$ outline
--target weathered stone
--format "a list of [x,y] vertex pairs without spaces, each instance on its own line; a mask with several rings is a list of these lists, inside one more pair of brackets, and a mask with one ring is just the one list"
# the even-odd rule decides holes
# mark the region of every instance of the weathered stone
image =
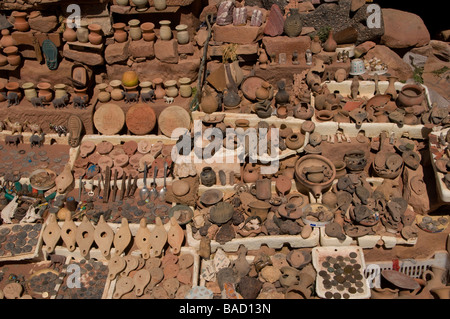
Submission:
[[263,37],[263,43],[267,53],[270,56],[274,54],[277,56],[281,53],[286,53],[288,61],[292,60],[292,53],[296,50],[299,54],[299,59],[300,63],[304,62],[306,61],[304,53],[310,46],[311,42],[311,37],[307,36],[289,37],[287,36],[280,36],[276,37]]
[[424,46],[430,42],[430,34],[422,19],[416,14],[394,9],[382,9],[385,28],[385,32],[381,39],[381,43],[391,48],[399,49],[403,48]]
[[202,11],[199,17],[200,21],[204,22],[205,20],[206,22],[206,16],[209,14],[217,15],[217,6],[213,4],[208,4],[210,5],[205,6]]
[[233,13],[234,5],[232,1],[224,1],[219,4],[219,6],[217,12],[216,24],[219,25],[223,26],[228,25],[233,22]]
[[29,25],[32,30],[41,31],[39,32],[47,33],[53,31],[58,25],[58,23],[57,16],[53,15],[47,16],[38,15],[38,16],[28,20]]
[[194,38],[195,41],[198,46],[203,47],[206,41],[208,35],[208,31],[204,28],[202,28],[198,30]]
[[195,51],[194,47],[192,43],[193,42],[190,42],[186,44],[178,44],[178,53],[180,54],[193,55]]
[[154,45],[154,50],[156,58],[162,62],[173,64],[179,63],[178,62],[179,58],[178,51],[178,44],[176,39],[172,39],[167,41],[163,41],[159,39],[158,39]]
[[359,44],[361,45],[356,46],[354,51],[355,53],[355,57],[358,58],[367,53],[368,51],[376,46],[376,43],[372,41],[366,41],[366,42]]
[[105,59],[108,64],[111,64],[125,62],[128,58],[130,54],[129,50],[130,42],[131,41],[125,41],[127,42],[119,43],[114,43],[107,46],[105,50]]
[[413,73],[409,65],[403,61],[401,57],[396,53],[386,46],[382,45],[376,45],[374,48],[367,52],[366,57],[366,61],[376,57],[388,65],[388,71],[391,75],[399,77],[399,81],[405,81],[412,77]]
[[131,41],[130,45],[129,50],[130,53],[133,58],[148,58],[150,59],[155,57],[154,41],[146,41],[142,39],[141,40],[135,41]]
[[284,13],[284,9],[286,5],[288,5],[289,2],[286,0],[246,0],[245,3],[248,6],[255,6],[266,9],[266,10],[270,10],[273,4],[276,4]]
[[103,57],[101,54],[90,52],[84,52],[70,49],[69,45],[70,44],[66,43],[63,48],[63,56],[68,59],[82,63],[91,66],[103,65],[104,61]]
[[351,5],[351,11],[354,12],[361,8],[366,2],[366,0],[352,0]]
[[213,37],[214,41],[221,42],[242,44],[246,44],[255,43],[260,40],[263,36],[263,26],[259,27],[250,26],[247,22],[247,26],[238,26],[228,25],[224,26],[214,25],[212,29],[213,31]]
[[275,4],[271,6],[271,8],[267,18],[266,25],[264,29],[264,34],[267,35],[274,37],[279,36],[283,34],[284,28],[284,15],[279,6]]
[[[252,43],[254,44],[242,44],[237,46],[236,53],[238,56],[245,55],[252,55],[257,54],[258,48],[258,44],[256,43]],[[209,46],[208,50],[208,54],[211,56],[222,56],[223,54],[223,46]]]
[[351,8],[352,0],[339,0],[339,3],[325,3],[316,8],[316,10],[310,13],[300,13],[303,19],[303,27],[314,27],[317,31],[324,27],[332,26],[335,33],[338,32],[349,27],[354,27],[358,32],[358,37],[357,44],[370,40],[374,40],[380,38],[384,33],[383,15],[381,11],[380,23],[381,22],[380,28],[369,28],[367,25],[367,19],[372,14],[367,12],[367,8],[368,4],[365,4],[355,12],[351,14]]

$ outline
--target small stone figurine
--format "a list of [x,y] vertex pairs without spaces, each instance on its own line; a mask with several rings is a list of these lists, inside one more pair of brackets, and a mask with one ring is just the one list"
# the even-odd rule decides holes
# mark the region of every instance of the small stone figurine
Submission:
[[312,51],[309,49],[307,49],[306,52],[305,57],[306,55],[306,64],[308,65],[312,65]]

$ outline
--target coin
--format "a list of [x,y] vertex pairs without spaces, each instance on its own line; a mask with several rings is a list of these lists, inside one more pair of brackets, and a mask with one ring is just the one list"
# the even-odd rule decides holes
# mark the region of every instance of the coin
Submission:
[[344,291],[345,289],[346,288],[342,285],[340,284],[336,286],[336,289],[339,291]]
[[330,263],[328,262],[323,262],[322,265],[325,269],[326,268],[330,267]]
[[357,281],[355,284],[355,286],[359,288],[364,286],[363,282],[361,281]]
[[357,257],[357,253],[353,252],[352,251],[349,255],[350,258],[356,258]]
[[347,293],[344,293],[343,296],[344,299],[349,299],[350,297],[351,296]]
[[333,293],[332,293],[328,291],[325,293],[325,298],[329,299],[333,298]]
[[356,259],[350,259],[350,263],[354,264],[358,262],[357,261]]
[[333,298],[336,299],[341,299],[341,294],[336,292],[336,293],[333,294]]
[[328,275],[326,271],[322,270],[320,271],[319,272],[319,276],[324,277],[327,275]]
[[345,278],[339,275],[340,276],[335,276],[335,278],[334,278],[337,282],[342,284],[345,280]]
[[353,267],[349,265],[348,265],[344,267],[344,271],[346,274],[350,274],[353,270]]
[[355,289],[357,288],[351,287],[348,289],[349,293],[354,294],[355,294],[357,290]]

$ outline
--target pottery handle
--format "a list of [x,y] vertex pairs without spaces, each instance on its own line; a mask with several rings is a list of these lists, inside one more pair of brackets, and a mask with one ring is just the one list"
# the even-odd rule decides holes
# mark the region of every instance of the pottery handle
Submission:
[[252,185],[251,183],[249,190],[252,195],[256,196],[256,185],[254,182]]
[[[431,270],[427,270],[425,271],[424,271],[422,275],[422,279],[426,282],[433,280],[435,276],[433,272]],[[426,278],[429,276],[429,279]]]

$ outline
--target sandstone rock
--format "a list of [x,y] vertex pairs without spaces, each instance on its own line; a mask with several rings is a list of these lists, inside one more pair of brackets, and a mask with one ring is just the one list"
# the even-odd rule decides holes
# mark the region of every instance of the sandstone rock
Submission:
[[367,52],[366,59],[369,60],[376,57],[388,65],[388,71],[390,74],[398,77],[400,81],[405,81],[412,77],[413,73],[409,65],[403,61],[403,59],[396,53],[386,46],[382,45],[376,45],[374,48]]
[[351,5],[351,11],[354,12],[361,8],[364,4],[365,4],[366,0],[352,0]]
[[264,29],[264,34],[274,37],[279,36],[283,34],[284,28],[284,15],[279,6],[275,4],[271,6],[271,8],[267,18],[266,25]]
[[54,15],[46,16],[39,15],[33,18],[29,19],[28,20],[31,29],[45,33],[47,33],[53,31],[58,25],[58,23],[57,16]]
[[430,42],[430,34],[422,19],[416,14],[394,9],[382,9],[385,28],[385,32],[381,39],[381,43],[391,48],[399,49],[403,48],[424,46]]
[[83,52],[75,50],[70,49],[69,45],[70,44],[66,43],[63,48],[63,56],[68,59],[82,63],[91,66],[103,65],[104,61],[103,56],[97,53],[87,52]]
[[260,7],[254,6],[246,6],[247,8],[247,19],[250,20],[254,10],[258,10],[261,11],[262,15],[262,20],[263,24],[265,22],[267,18],[268,12],[266,9]]
[[163,41],[159,39],[158,39],[154,45],[154,49],[156,58],[162,62],[168,63],[170,64],[174,64],[178,63],[179,58],[178,53],[178,44],[176,39],[172,39],[167,41]]
[[146,41],[142,39],[141,40],[135,41],[131,41],[129,48],[130,55],[134,58],[148,58],[150,59],[155,57],[154,41]]
[[194,53],[194,47],[191,41],[187,44],[178,44],[178,53],[181,54],[193,55]]
[[105,59],[108,64],[111,64],[125,62],[128,58],[130,54],[129,50],[130,42],[131,41],[125,41],[127,42],[119,43],[114,43],[110,45],[107,46],[105,50]]
[[368,52],[368,51],[376,46],[376,43],[372,41],[367,41],[355,47],[355,57],[358,58],[362,56]]
[[[263,37],[263,43],[268,55],[270,56],[274,54],[278,56],[281,53],[286,53],[288,62],[292,59],[292,54],[295,49],[298,52],[305,52],[310,46],[311,42],[311,38],[308,36],[300,36],[292,38],[287,36],[280,36],[276,37]],[[300,63],[305,62],[305,58],[304,54],[299,54],[299,59]]]
[[240,26],[228,25],[224,26],[214,25],[212,29],[213,31],[213,37],[214,41],[221,42],[242,44],[246,44],[255,43],[261,39],[263,35],[263,26],[259,27],[251,27],[248,22],[246,26]]
[[198,46],[203,47],[206,41],[208,35],[208,31],[204,28],[202,28],[198,30],[194,38],[195,41]]
[[199,17],[200,21],[204,22],[206,19],[207,14],[212,13],[210,14],[217,15],[217,6],[213,4],[208,4],[210,5],[205,6],[202,11]]

